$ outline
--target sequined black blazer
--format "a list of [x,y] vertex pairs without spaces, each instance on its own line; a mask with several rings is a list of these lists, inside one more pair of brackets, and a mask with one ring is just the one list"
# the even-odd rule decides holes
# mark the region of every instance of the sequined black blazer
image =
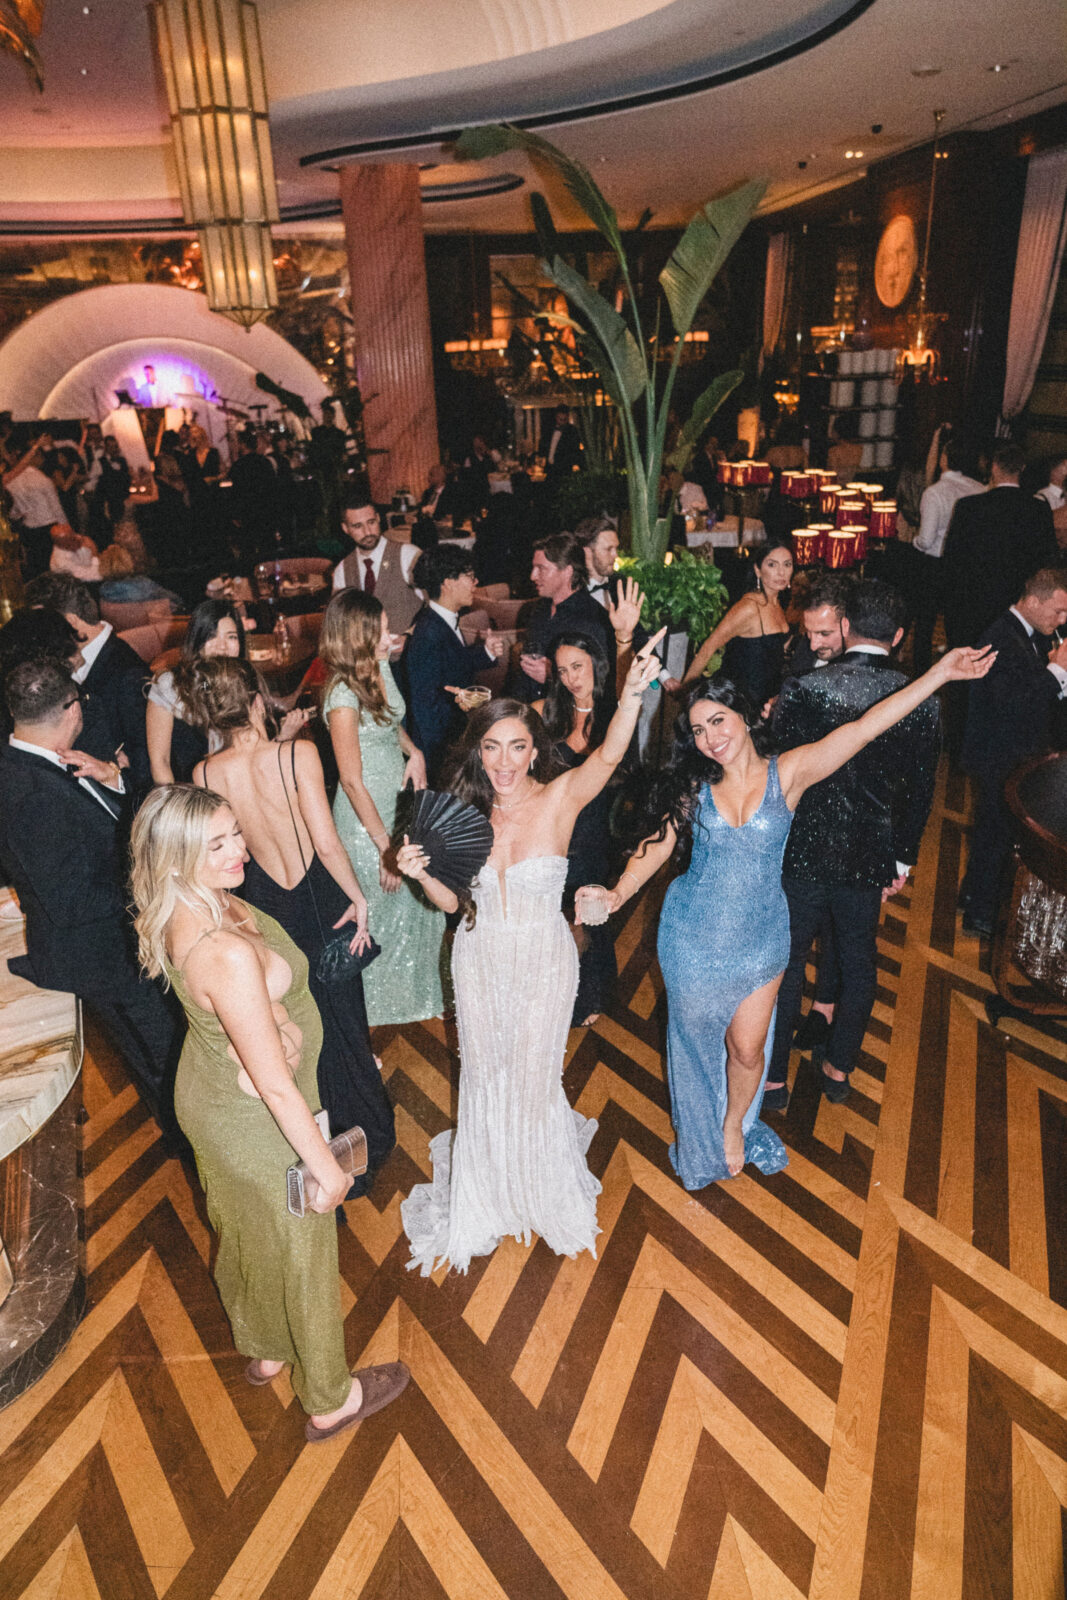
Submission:
[[[931,698],[827,779],[809,789],[800,801],[785,853],[783,876],[806,882],[865,887],[883,887],[897,876],[896,861],[914,864],[932,802],[940,742],[938,704]],[[816,741],[856,717],[909,681],[888,657],[851,652],[824,668],[786,681],[776,703],[772,726],[782,749]]]

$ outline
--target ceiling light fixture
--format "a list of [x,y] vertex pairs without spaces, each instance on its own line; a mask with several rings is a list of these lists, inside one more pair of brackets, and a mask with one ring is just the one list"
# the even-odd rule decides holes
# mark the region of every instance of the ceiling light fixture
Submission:
[[154,0],[152,7],[167,94],[185,220],[198,229],[208,302],[212,309],[249,328],[278,305],[270,224],[280,220],[268,117],[268,104],[256,9],[251,0]]
[[1012,58],[1006,61],[995,63],[989,66],[986,70],[991,73],[998,74],[1005,72],[1013,65],[1016,58]]
[[921,376],[933,380],[939,355],[929,342],[938,325],[945,320],[945,315],[927,312],[927,281],[930,246],[933,224],[936,183],[940,153],[938,147],[940,127],[946,111],[942,109],[933,112],[935,123],[935,135],[931,169],[926,230],[919,281],[919,297],[917,309],[908,319],[909,344],[901,353],[898,369],[901,376],[910,369],[916,378]]
[[911,75],[921,79],[928,78],[939,75],[943,71],[941,67],[928,64],[924,64],[910,69]]

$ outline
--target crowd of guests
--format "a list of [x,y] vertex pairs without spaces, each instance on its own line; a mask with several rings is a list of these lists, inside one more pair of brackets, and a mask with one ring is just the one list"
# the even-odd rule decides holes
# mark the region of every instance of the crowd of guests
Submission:
[[[413,1267],[465,1266],[504,1237],[539,1235],[561,1254],[595,1248],[597,1183],[585,1158],[595,1126],[571,1111],[561,1084],[567,1032],[610,1009],[616,974],[610,916],[670,862],[675,872],[659,921],[658,954],[666,986],[674,1167],[686,1188],[787,1164],[784,1144],[762,1115],[787,1111],[793,1045],[810,1048],[825,1098],[846,1100],[875,998],[877,929],[883,900],[902,888],[918,857],[941,747],[937,691],[961,684],[959,753],[976,783],[975,827],[960,901],[968,931],[990,932],[1010,840],[1002,786],[1012,767],[1058,738],[1057,710],[1067,691],[1067,578],[1056,541],[1064,472],[1039,499],[1022,492],[1013,445],[992,451],[990,488],[968,475],[958,439],[939,434],[932,481],[920,493],[911,585],[831,574],[801,585],[788,540],[772,536],[744,561],[742,590],[679,679],[663,679],[637,585],[617,572],[618,530],[606,515],[533,541],[522,645],[493,629],[465,637],[460,621],[475,601],[475,554],[453,542],[394,543],[364,487],[349,487],[336,508],[350,551],[337,566],[318,644],[319,715],[285,715],[246,656],[244,620],[226,599],[203,600],[193,613],[176,665],[154,676],[100,615],[98,584],[54,568],[31,576],[24,610],[0,631],[0,680],[8,737],[0,759],[0,861],[26,912],[28,955],[12,966],[43,986],[73,991],[122,1057],[175,1152],[192,1145],[219,1241],[216,1277],[251,1383],[265,1383],[290,1364],[311,1440],[326,1438],[395,1398],[408,1379],[402,1364],[348,1373],[337,1298],[335,1206],[368,1191],[395,1143],[394,1117],[369,1030],[456,1014],[461,1065],[458,1126],[432,1141],[433,1178],[402,1205]],[[406,793],[428,786],[450,790],[490,820],[493,848],[477,878],[457,892],[404,833]],[[669,747],[649,766],[638,758],[637,721],[653,684],[668,698]],[[323,1133],[359,1126],[367,1136],[367,1171],[345,1172]],[[285,1171],[299,1157],[314,1181],[309,1218],[285,1210]],[[325,956],[338,938],[364,971],[338,981]],[[800,1018],[806,961],[819,942],[816,1000]],[[40,459],[14,468],[14,483],[31,470],[59,490]],[[562,417],[552,436],[561,461],[573,447]],[[205,484],[219,463],[192,441]],[[944,610],[947,649],[934,651],[938,607]],[[250,503],[268,479],[248,468]],[[467,473],[491,470],[475,444]],[[914,673],[899,656],[911,628]]]

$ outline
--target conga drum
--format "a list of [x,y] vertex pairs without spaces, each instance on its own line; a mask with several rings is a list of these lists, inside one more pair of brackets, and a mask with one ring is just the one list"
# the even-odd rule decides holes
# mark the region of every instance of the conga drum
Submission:
[[825,560],[827,567],[833,570],[841,570],[851,567],[856,561],[856,535],[854,531],[839,529],[825,535]]
[[864,561],[868,553],[868,531],[866,523],[862,523],[847,524],[838,531],[846,533],[852,533],[855,537],[856,542],[855,549],[855,561]]
[[823,534],[821,530],[811,527],[792,532],[792,541],[795,564],[799,567],[812,566],[821,559],[823,547]]
[[869,529],[871,539],[885,540],[897,537],[897,505],[895,500],[886,501],[880,500],[874,502],[871,508]]
[[[1067,1014],[1067,751],[1031,758],[1013,773],[1006,784],[1005,799],[1016,825],[1017,841],[1013,852],[1014,870],[1008,900],[1002,903],[993,946],[993,976],[998,995],[986,1001],[987,1017],[995,1026],[1004,1015]],[[1031,981],[1019,983],[1020,976]]]
[[835,525],[839,529],[849,525],[855,525],[861,522],[866,523],[866,506],[863,500],[844,495],[838,498],[835,510]]

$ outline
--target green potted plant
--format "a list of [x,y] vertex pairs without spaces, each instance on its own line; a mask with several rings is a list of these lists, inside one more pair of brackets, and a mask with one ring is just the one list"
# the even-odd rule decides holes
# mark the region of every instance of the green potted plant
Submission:
[[[510,125],[491,125],[466,131],[457,142],[456,153],[460,160],[480,160],[519,148],[562,179],[569,192],[610,247],[618,263],[621,311],[565,260],[546,200],[536,192],[530,199],[547,275],[565,296],[570,313],[544,313],[549,321],[573,331],[578,350],[597,372],[618,413],[628,489],[631,537],[635,556],[644,561],[662,561],[669,540],[670,518],[659,516],[660,485],[669,417],[685,336],[691,331],[699,306],[763,194],[765,184],[752,181],[707,204],[692,218],[659,276],[661,296],[651,330],[644,327],[618,217],[587,169],[539,136]],[[744,376],[740,370],[721,374],[697,398],[670,455],[670,464],[683,470],[711,417]],[[661,349],[670,351],[665,378],[656,379]]]

